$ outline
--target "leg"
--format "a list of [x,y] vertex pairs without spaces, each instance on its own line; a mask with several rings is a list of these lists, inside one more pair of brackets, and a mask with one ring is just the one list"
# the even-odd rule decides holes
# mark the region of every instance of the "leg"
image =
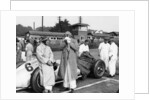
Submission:
[[53,93],[52,90],[52,86],[45,86],[45,90],[44,91],[48,93]]
[[114,76],[116,71],[116,59],[112,59],[109,64],[109,71],[111,76]]

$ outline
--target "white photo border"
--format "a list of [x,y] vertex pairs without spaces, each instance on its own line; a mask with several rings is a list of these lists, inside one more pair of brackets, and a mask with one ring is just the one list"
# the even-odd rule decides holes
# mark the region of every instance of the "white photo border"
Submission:
[[[1,98],[4,99],[63,99],[114,99],[134,99],[134,22],[135,14],[134,10],[132,11],[88,11],[84,10],[86,11],[3,11],[1,14],[1,43],[1,94]],[[64,94],[59,93],[49,94],[29,93],[16,93],[16,86],[15,82],[16,78],[16,66],[15,57],[16,59],[15,52],[15,46],[11,45],[11,48],[7,47],[7,45],[10,45],[10,43],[15,45],[16,31],[16,16],[71,16],[69,15],[74,16],[119,16],[119,34],[119,44],[120,48],[119,52],[120,56],[119,65],[124,66],[119,68],[120,73],[119,74],[119,92],[121,93],[87,93],[82,93],[68,94],[64,93]],[[10,59],[8,64],[7,60],[8,59],[8,57]],[[10,50],[11,49],[12,51],[10,52],[6,52]],[[8,42],[7,39],[10,41],[12,42]],[[4,33],[9,33],[9,36],[8,34]],[[123,60],[124,58],[125,62]],[[124,63],[127,62],[129,63]]]
[[[11,5],[11,9],[14,10],[36,10],[41,11],[46,10],[106,10],[104,11],[111,10],[134,10],[135,12],[136,17],[135,18],[135,53],[135,77],[135,93],[138,94],[149,94],[149,27],[148,23],[149,19],[148,20],[149,10],[149,0],[106,0],[96,0],[92,1],[89,0],[85,2],[86,1],[77,1],[73,0],[73,1],[66,0],[66,1],[57,0],[55,1],[43,1],[45,2],[40,1],[36,2],[32,1],[12,1]],[[139,59],[139,57],[144,58],[144,60]],[[139,48],[139,43],[142,46],[140,47]],[[140,52],[145,52],[143,53],[138,53]],[[139,77],[144,77],[139,79]],[[34,8],[33,6],[34,4]],[[140,39],[140,43],[139,41]],[[141,67],[142,65],[142,69]],[[142,84],[142,88],[141,86]]]

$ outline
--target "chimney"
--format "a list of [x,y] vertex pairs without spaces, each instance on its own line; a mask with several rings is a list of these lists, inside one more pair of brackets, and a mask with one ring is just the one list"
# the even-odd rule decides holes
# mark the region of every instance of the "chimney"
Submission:
[[82,22],[82,18],[83,17],[79,16],[79,21],[80,25]]
[[35,22],[33,22],[33,30],[35,30]]
[[43,23],[44,19],[42,15],[42,32],[43,30]]

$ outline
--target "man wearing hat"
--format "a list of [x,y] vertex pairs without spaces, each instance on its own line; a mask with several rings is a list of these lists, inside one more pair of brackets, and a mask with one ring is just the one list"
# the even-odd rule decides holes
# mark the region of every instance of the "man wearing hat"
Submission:
[[108,66],[110,76],[113,77],[115,75],[116,71],[116,64],[118,56],[117,58],[118,51],[118,48],[116,44],[115,45],[114,40],[112,37],[110,40],[110,44],[109,57],[109,68]]
[[43,81],[43,85],[45,89],[43,92],[45,93],[49,92],[52,93],[52,87],[54,86],[55,82],[55,78],[53,66],[54,58],[53,59],[53,54],[50,47],[48,46],[47,45],[49,41],[50,40],[46,37],[42,37],[41,42],[37,48],[36,50],[37,58],[39,61],[41,65],[42,76],[43,78],[42,77]]
[[105,37],[103,42],[99,44],[98,50],[99,48],[99,53],[100,59],[104,61],[105,62],[106,70],[108,69],[109,53],[110,44],[108,42],[109,37]]
[[77,59],[78,45],[76,40],[71,37],[71,33],[70,32],[66,32],[66,36],[67,36],[64,41],[65,45],[65,47],[63,49],[61,57],[60,68],[58,73],[59,77],[61,77],[63,80],[63,85],[65,89],[64,90],[71,90],[70,92],[72,93],[73,91],[76,87],[77,71]]

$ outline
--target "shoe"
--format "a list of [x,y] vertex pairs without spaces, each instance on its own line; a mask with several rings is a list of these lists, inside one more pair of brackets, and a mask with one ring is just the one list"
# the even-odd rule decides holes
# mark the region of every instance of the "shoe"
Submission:
[[111,78],[115,77],[115,75],[111,76],[111,75],[106,76]]
[[48,93],[50,91],[46,89],[42,91],[44,92],[42,93]]
[[82,74],[82,75],[81,79],[84,80],[87,78],[87,75]]
[[46,89],[42,91],[44,92],[42,93],[52,93],[54,92]]
[[48,93],[53,93],[52,89],[51,91],[49,90],[48,90]]
[[74,89],[70,89],[70,92],[68,93],[74,93]]
[[64,89],[60,89],[60,91],[69,91],[71,89],[67,88],[62,88]]

